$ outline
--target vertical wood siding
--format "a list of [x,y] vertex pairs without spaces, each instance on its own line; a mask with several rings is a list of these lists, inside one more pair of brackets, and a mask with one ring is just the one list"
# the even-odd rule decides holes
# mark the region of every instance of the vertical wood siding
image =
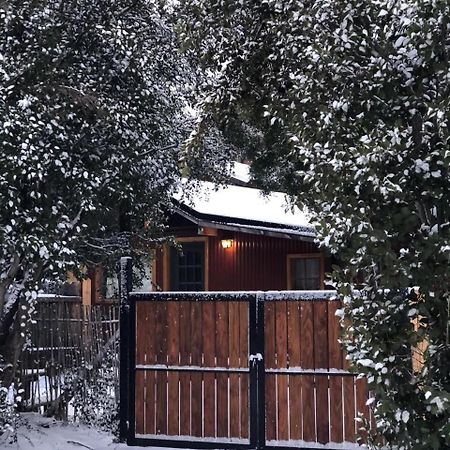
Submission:
[[[287,254],[298,254],[321,253],[314,243],[297,240],[255,235],[244,233],[233,233],[233,247],[224,250],[221,245],[221,237],[220,232],[218,236],[208,236],[209,243],[208,247],[209,255],[208,261],[209,281],[209,291],[263,290],[282,290],[287,288]],[[163,260],[161,252],[158,252],[156,280],[158,285],[163,286]]]

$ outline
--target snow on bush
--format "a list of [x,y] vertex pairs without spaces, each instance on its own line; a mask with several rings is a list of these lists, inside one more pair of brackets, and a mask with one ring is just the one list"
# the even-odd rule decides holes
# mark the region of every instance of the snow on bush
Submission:
[[[284,190],[315,214],[319,242],[340,258],[333,277],[344,302],[347,352],[356,369],[367,376],[376,399],[373,405],[377,420],[377,433],[383,435],[390,449],[441,449],[450,447],[450,269],[449,259],[450,227],[450,107],[448,102],[450,87],[450,2],[440,0],[425,2],[413,0],[346,1],[320,0],[312,2],[268,0],[259,1],[184,0],[179,34],[185,45],[211,75],[200,106],[199,136],[210,123],[218,123],[233,138],[240,129],[256,181],[268,189]],[[357,297],[352,294],[355,284],[363,292]],[[417,285],[417,293],[408,290]],[[376,438],[370,445],[378,446]]]
[[[136,252],[148,253],[149,241],[162,234],[165,215],[170,208],[171,196],[182,169],[189,166],[189,157],[179,144],[187,135],[193,119],[187,112],[199,77],[178,50],[170,14],[172,8],[156,0],[82,0],[74,2],[57,0],[8,0],[0,2],[0,214],[0,347],[5,360],[0,377],[1,383],[7,387],[12,383],[29,318],[29,307],[43,279],[64,279],[69,269],[79,277],[86,276],[86,266],[116,262],[119,256]],[[210,146],[195,155],[192,173],[204,163],[204,174],[225,165],[227,159],[219,148]]]
[[74,395],[70,402],[71,410],[73,407],[73,416],[71,419],[117,435],[119,422],[118,409],[118,399],[119,382],[118,373],[118,351],[111,350],[107,352],[100,366],[96,368],[87,366],[82,370],[77,370],[66,376],[65,383],[69,385]]

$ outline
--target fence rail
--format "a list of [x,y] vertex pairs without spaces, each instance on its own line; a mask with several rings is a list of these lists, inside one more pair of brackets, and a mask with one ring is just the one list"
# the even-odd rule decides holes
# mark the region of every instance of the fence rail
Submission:
[[[68,378],[81,369],[88,370],[101,365],[100,361],[104,355],[105,350],[109,346],[111,351],[116,354],[116,368],[117,388],[119,383],[118,366],[118,355],[119,313],[117,304],[87,306],[82,304],[80,297],[44,297],[38,299],[29,336],[21,356],[19,372],[19,377],[24,391],[21,405],[23,409],[36,410],[50,406],[61,395],[63,387],[67,386]],[[95,377],[98,371],[91,370],[90,377]]]

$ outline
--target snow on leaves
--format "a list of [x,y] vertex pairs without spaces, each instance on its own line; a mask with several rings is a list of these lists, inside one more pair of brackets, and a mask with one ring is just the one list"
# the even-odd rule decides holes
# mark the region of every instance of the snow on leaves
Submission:
[[0,207],[2,211],[0,233],[0,275],[4,280],[16,254],[21,258],[20,268],[44,266],[50,272],[63,272],[70,266],[76,267],[85,257],[91,236],[98,238],[121,231],[117,220],[121,207],[141,230],[143,217],[158,222],[174,181],[178,176],[179,150],[176,144],[183,139],[187,123],[180,112],[186,103],[190,74],[186,61],[176,53],[176,41],[169,21],[155,1],[144,0],[136,2],[124,0],[111,4],[100,0],[65,3],[54,0],[39,2],[11,0],[0,4],[0,117]]
[[[341,257],[342,269],[336,276],[341,294],[350,296],[356,278],[367,295],[345,302],[345,315],[352,320],[352,332],[348,337],[348,353],[361,372],[367,374],[378,397],[375,407],[379,418],[378,428],[395,448],[442,448],[450,445],[448,397],[450,390],[448,371],[450,356],[448,333],[450,287],[448,246],[450,241],[449,106],[450,5],[443,1],[357,1],[338,2],[330,0],[311,2],[264,0],[260,2],[188,0],[182,2],[186,16],[180,24],[184,44],[197,53],[201,64],[216,76],[205,90],[202,116],[225,127],[235,114],[264,135],[260,146],[250,153],[258,181],[270,188],[284,189],[315,213],[321,242]],[[425,363],[419,370],[415,362],[415,349],[424,339],[432,344],[425,352]],[[433,384],[444,407],[439,410],[425,401],[424,393]],[[401,292],[409,286],[419,286],[421,295],[417,303]],[[399,289],[386,295],[381,289],[385,287]]]

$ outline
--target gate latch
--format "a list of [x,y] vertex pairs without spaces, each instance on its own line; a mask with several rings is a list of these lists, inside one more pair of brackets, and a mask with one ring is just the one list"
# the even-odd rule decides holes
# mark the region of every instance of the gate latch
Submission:
[[253,365],[254,365],[258,362],[263,360],[263,357],[261,353],[258,353],[254,354],[250,354],[249,357],[249,363]]

